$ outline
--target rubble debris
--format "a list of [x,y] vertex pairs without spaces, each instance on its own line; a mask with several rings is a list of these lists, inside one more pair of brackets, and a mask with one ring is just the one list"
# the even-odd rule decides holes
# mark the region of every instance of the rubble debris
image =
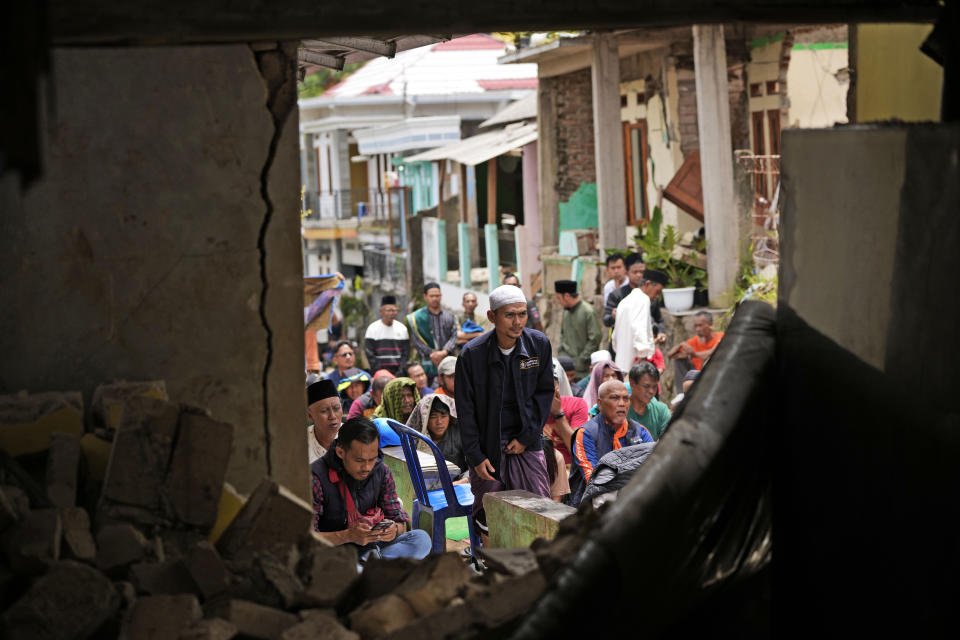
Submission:
[[151,398],[135,397],[127,400],[110,455],[99,508],[108,517],[129,520],[147,525],[179,525],[209,530],[216,522],[219,500],[233,439],[233,425],[210,419],[198,410],[179,406]]
[[229,622],[220,618],[211,618],[199,621],[180,635],[178,640],[230,640],[238,634],[238,630],[236,626]]
[[206,541],[202,541],[197,543],[184,559],[184,564],[188,573],[196,585],[203,599],[208,600],[224,592],[229,584],[229,576],[225,565],[213,545]]
[[0,476],[5,484],[16,486],[26,495],[30,505],[34,508],[48,508],[53,506],[48,497],[45,488],[35,481],[32,475],[6,451],[0,450]]
[[91,530],[91,525],[89,517],[85,509],[78,507],[69,507],[61,510],[60,514],[63,534],[61,552],[64,557],[90,563],[95,561],[97,553],[96,545]]
[[37,575],[45,570],[48,563],[58,560],[60,556],[62,530],[59,512],[55,509],[37,509],[31,511],[25,518],[7,530],[0,539],[0,544],[10,568],[16,573],[22,575]]
[[94,391],[91,403],[91,411],[95,427],[109,431],[117,429],[124,415],[124,411],[130,398],[137,397],[146,397],[164,401],[169,401],[164,380],[160,380],[138,382],[116,381],[112,383],[99,385]]
[[81,449],[84,456],[86,466],[90,478],[97,481],[102,481],[105,476],[112,448],[112,443],[91,433],[86,433],[80,439]]
[[530,548],[513,548],[509,549],[483,548],[480,553],[488,570],[505,575],[514,576],[519,576],[538,569],[536,554]]
[[60,508],[72,507],[76,505],[78,478],[81,454],[80,438],[76,435],[68,433],[56,432],[51,435],[50,447],[48,452],[46,472],[47,495],[53,505]]
[[29,502],[26,496],[19,488],[3,484],[0,488],[0,532],[19,521],[27,517],[29,513]]
[[457,554],[451,553],[444,553],[429,556],[419,563],[410,575],[392,592],[407,602],[418,616],[423,616],[444,607],[456,596],[458,591],[466,584],[472,575],[470,571]]
[[408,602],[399,596],[392,594],[388,594],[366,603],[351,613],[349,618],[351,629],[359,634],[365,640],[384,637],[391,632],[405,627],[417,618],[416,612]]
[[220,538],[229,525],[240,511],[245,503],[245,500],[230,483],[224,483],[221,490],[220,500],[218,506],[217,519],[209,535],[209,539],[213,544],[217,544]]
[[341,625],[332,611],[328,610],[316,610],[304,618],[303,621],[289,628],[281,634],[280,640],[313,640],[320,638],[327,640],[360,640],[360,636],[356,633],[347,629]]
[[334,607],[343,597],[358,577],[356,550],[350,546],[327,547],[322,545],[311,545],[311,549],[301,562],[299,575],[306,586],[302,596],[302,605],[309,607]]
[[96,544],[97,550],[96,563],[98,568],[105,573],[110,574],[120,575],[125,568],[140,561],[146,557],[151,545],[141,532],[131,525],[121,523],[102,526],[96,536]]
[[36,579],[24,595],[2,614],[2,636],[11,640],[67,640],[73,638],[86,638],[117,613],[120,599],[112,583],[101,573],[92,567],[72,561],[62,561],[53,564],[46,574]]
[[158,562],[141,562],[134,565],[130,568],[129,575],[138,593],[156,595],[195,594],[197,590],[195,583],[181,559]]
[[300,555],[296,545],[280,545],[267,552],[261,552],[256,554],[255,562],[267,583],[273,588],[280,597],[283,607],[289,609],[300,603],[304,588],[303,584],[297,576],[296,569],[300,559]]
[[296,544],[304,533],[309,532],[313,516],[312,506],[272,479],[264,478],[254,491],[219,539],[216,547],[226,559],[241,560],[250,558],[256,549],[264,549],[279,544]]
[[72,392],[53,392],[30,394],[23,392],[17,394],[0,396],[0,449],[13,456],[44,452],[50,446],[51,436],[54,432],[70,433],[78,437],[84,434],[83,421],[83,404],[81,391]]
[[120,637],[126,640],[167,640],[178,637],[181,633],[189,628],[202,617],[202,611],[196,597],[191,595],[158,595],[138,598],[124,620]]
[[231,599],[219,607],[215,613],[220,617],[235,625],[240,635],[263,640],[275,640],[280,637],[282,633],[300,622],[296,615],[248,601],[237,599]]

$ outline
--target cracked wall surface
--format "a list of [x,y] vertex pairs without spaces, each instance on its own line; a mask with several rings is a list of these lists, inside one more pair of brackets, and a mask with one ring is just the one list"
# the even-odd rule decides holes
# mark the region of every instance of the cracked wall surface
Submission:
[[[211,409],[213,416],[237,426],[228,479],[246,493],[268,472],[303,497],[308,494],[304,428],[301,319],[302,285],[299,227],[299,174],[293,66],[285,63],[290,47],[256,51],[241,45],[220,46],[56,50],[54,60],[54,113],[45,127],[46,176],[22,195],[12,174],[0,181],[0,296],[5,310],[0,319],[0,391],[82,390],[88,404],[95,385],[116,379],[165,379],[172,399]],[[264,54],[281,64],[264,64]]]

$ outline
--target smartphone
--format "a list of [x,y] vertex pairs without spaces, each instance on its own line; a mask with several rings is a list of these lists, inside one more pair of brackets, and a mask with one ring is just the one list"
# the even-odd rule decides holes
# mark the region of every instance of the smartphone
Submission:
[[388,519],[384,519],[379,522],[372,527],[371,528],[372,531],[384,530],[388,528],[393,525],[393,521]]

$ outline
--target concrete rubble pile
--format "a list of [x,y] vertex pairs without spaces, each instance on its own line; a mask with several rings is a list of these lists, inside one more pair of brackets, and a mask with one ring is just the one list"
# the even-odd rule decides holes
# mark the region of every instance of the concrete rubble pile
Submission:
[[[267,477],[235,511],[224,510],[224,484],[234,428],[192,407],[180,406],[132,384],[124,395],[122,385],[98,396],[110,399],[113,408],[92,411],[99,435],[78,433],[75,424],[64,430],[49,430],[40,448],[35,430],[49,428],[42,415],[9,408],[34,401],[28,395],[0,397],[0,443],[5,435],[31,433],[29,450],[3,447],[0,460],[0,638],[42,640],[96,638],[222,640],[233,638],[283,639],[462,638],[505,633],[545,590],[550,556],[528,550],[490,550],[485,558],[490,571],[477,577],[456,553],[436,554],[422,561],[370,560],[360,574],[354,547],[331,547],[311,531],[312,506]],[[69,395],[73,418],[83,420],[75,395]],[[97,457],[106,450],[110,455],[101,474]],[[64,407],[46,397],[43,404],[58,412]]]

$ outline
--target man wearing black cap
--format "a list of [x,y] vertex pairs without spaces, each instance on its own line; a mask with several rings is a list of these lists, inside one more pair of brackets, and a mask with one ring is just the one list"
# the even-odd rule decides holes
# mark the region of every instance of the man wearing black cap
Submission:
[[577,283],[572,280],[559,280],[554,282],[557,300],[564,309],[561,327],[561,339],[558,354],[573,358],[577,375],[583,377],[589,372],[590,354],[598,349],[602,336],[602,327],[598,316],[592,305],[581,299],[577,291]]
[[398,313],[397,298],[392,295],[384,295],[381,299],[381,305],[379,310],[381,318],[368,326],[365,335],[365,351],[372,373],[384,369],[396,376],[400,376],[401,365],[409,360],[410,350],[409,334],[406,327],[396,320]]
[[667,278],[664,273],[647,268],[640,283],[617,307],[611,346],[616,350],[615,362],[623,371],[629,371],[635,362],[651,358],[656,351],[651,314],[651,301],[657,298],[667,282]]
[[307,416],[311,423],[308,429],[308,444],[309,460],[311,464],[326,453],[337,436],[341,425],[343,416],[341,401],[336,386],[331,380],[323,379],[312,384],[307,387]]
[[441,305],[442,294],[439,283],[431,282],[424,285],[424,297],[427,304],[406,317],[412,336],[413,345],[419,356],[425,372],[431,381],[437,373],[437,367],[444,357],[451,355],[457,345],[457,332],[456,321],[453,314],[443,309]]

